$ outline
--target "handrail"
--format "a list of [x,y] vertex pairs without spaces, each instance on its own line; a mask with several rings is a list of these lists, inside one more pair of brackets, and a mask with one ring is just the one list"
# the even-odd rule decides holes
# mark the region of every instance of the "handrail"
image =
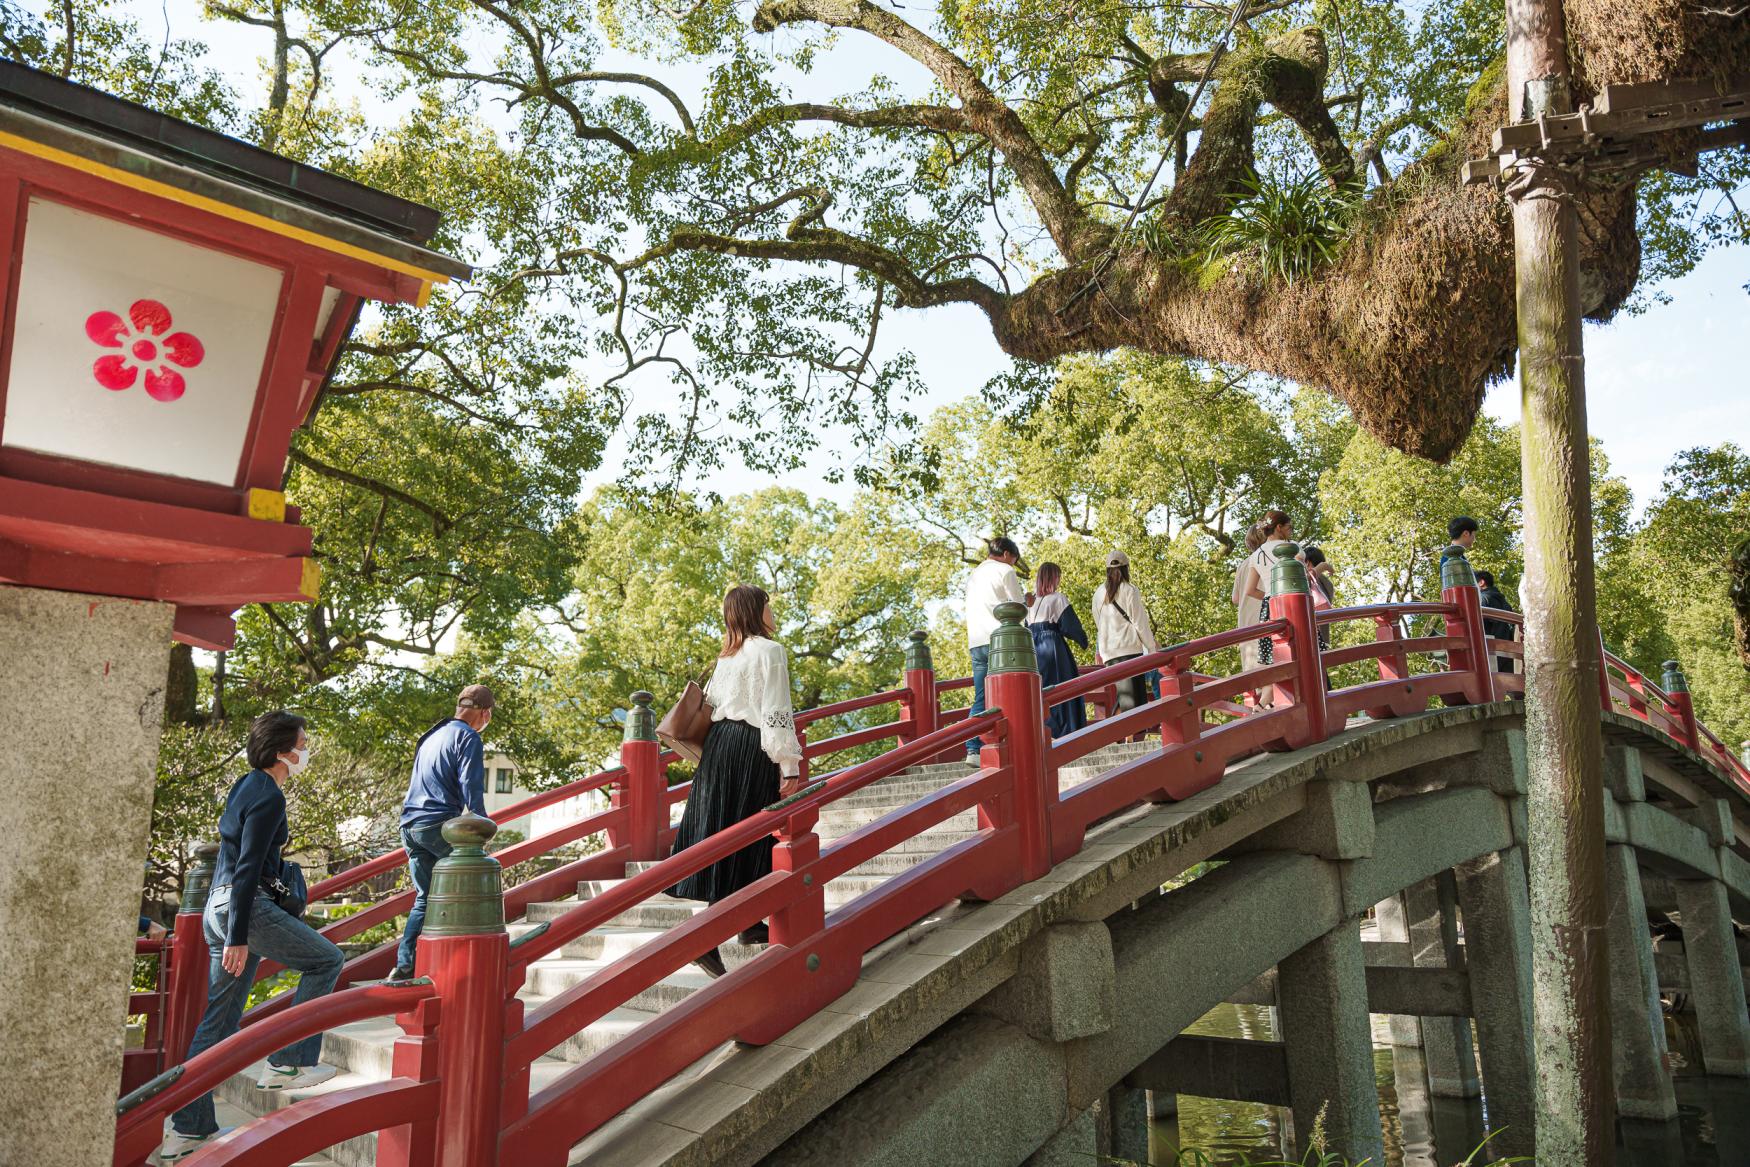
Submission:
[[437,993],[430,979],[394,986],[373,986],[346,990],[309,1000],[262,1024],[242,1030],[186,1062],[146,1084],[118,1102],[117,1164],[132,1162],[144,1156],[159,1137],[164,1117],[218,1086],[225,1079],[284,1046],[335,1027],[373,1017],[397,1014]]
[[761,839],[785,822],[953,747],[974,737],[995,731],[1002,720],[1000,712],[991,712],[940,730],[827,778],[814,794],[780,812],[761,811],[681,851],[553,919],[546,932],[517,951],[516,964],[528,964],[550,954],[637,903]]
[[[993,899],[1079,851],[1089,826],[1144,801],[1183,798],[1218,782],[1229,764],[1263,751],[1298,748],[1341,730],[1346,715],[1403,716],[1434,703],[1487,701],[1518,689],[1497,678],[1496,658],[1524,645],[1484,636],[1480,619],[1524,624],[1520,613],[1481,608],[1472,592],[1453,586],[1442,600],[1315,611],[1303,591],[1272,600],[1273,619],[1164,647],[1041,690],[1036,673],[992,672],[986,712],[941,708],[940,695],[971,680],[933,681],[937,707],[914,708],[924,684],[857,697],[796,715],[798,727],[898,701],[904,716],[805,745],[807,759],[897,737],[899,744],[865,761],[817,777],[799,791],[671,856],[629,852],[624,830],[667,842],[650,824],[649,805],[620,798],[657,798],[663,816],[688,790],[651,776],[650,759],[673,760],[644,737],[625,765],[581,781],[591,790],[625,779],[612,807],[500,852],[507,868],[582,836],[609,831],[610,847],[504,893],[505,918],[586,878],[617,878],[615,885],[489,951],[507,992],[516,993],[531,965],[675,883],[770,835],[777,838],[772,872],[620,957],[523,1016],[520,1005],[502,1011],[503,1035],[483,1048],[484,1067],[526,1094],[531,1064],[580,1030],[756,921],[770,921],[772,942],[763,953],[548,1083],[532,1097],[511,1093],[484,1118],[499,1132],[501,1164],[571,1144],[727,1038],[767,1042],[849,989],[868,950],[956,894]],[[261,1008],[272,1016],[130,1094],[118,1125],[117,1164],[137,1160],[157,1134],[149,1118],[182,1105],[262,1053],[330,1026],[410,1007],[438,991],[424,986],[356,989],[286,1009],[288,997]],[[288,1148],[318,1149],[317,1134],[356,1133],[435,1118],[442,1126],[466,1089],[422,1069],[420,1075],[309,1100],[248,1128],[248,1162],[267,1164]],[[1750,770],[1694,717],[1687,691],[1670,692],[1613,654],[1601,653],[1599,699],[1608,710],[1616,703],[1727,771],[1750,795]],[[986,742],[985,766],[823,846],[813,830],[822,809],[908,768],[950,754],[976,736]],[[974,806],[980,829],[826,915],[823,886]],[[1043,733],[1043,711],[1158,669],[1163,678],[1157,697],[1054,741]],[[1115,741],[1159,731],[1159,747],[1060,791],[1057,770]],[[444,1004],[404,1014],[402,1024],[443,1050],[445,1032],[499,993],[453,1002],[439,962]],[[1274,663],[1223,677],[1191,670],[1196,657],[1268,638],[1278,646]],[[1377,639],[1321,653],[1313,631],[1339,622],[1371,620],[1379,622]],[[1331,667],[1375,660],[1379,678],[1326,692]],[[505,816],[587,792],[574,783],[499,812]],[[1401,621],[1410,615],[1442,618],[1443,634],[1409,636]],[[236,1161],[243,1143],[231,1139],[196,1161]],[[1433,672],[1412,673],[1411,654],[1446,654]],[[402,898],[393,896],[348,920],[393,910]],[[653,859],[650,867],[624,878],[630,858]],[[382,949],[349,963],[349,971],[383,957]],[[1247,692],[1259,693],[1258,706],[1232,704]],[[366,1099],[394,1102],[375,1114]]]

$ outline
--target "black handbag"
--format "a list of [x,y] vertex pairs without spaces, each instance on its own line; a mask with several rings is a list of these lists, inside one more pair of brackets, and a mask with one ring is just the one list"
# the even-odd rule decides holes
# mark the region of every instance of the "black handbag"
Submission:
[[297,862],[282,859],[279,875],[262,879],[262,886],[278,906],[294,918],[302,918],[308,903],[308,890],[302,867]]

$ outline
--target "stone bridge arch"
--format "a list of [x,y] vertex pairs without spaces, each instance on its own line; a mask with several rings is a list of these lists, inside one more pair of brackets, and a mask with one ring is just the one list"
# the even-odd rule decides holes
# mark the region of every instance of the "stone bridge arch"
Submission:
[[[1394,1014],[1429,1025],[1429,1059],[1450,1056],[1450,1093],[1472,1092],[1470,1020],[1499,1152],[1526,1153],[1531,1124],[1530,941],[1526,877],[1523,712],[1514,701],[1358,724],[1318,746],[1237,764],[1219,785],[1181,802],[1136,808],[1095,827],[1078,856],[990,904],[953,905],[872,953],[854,991],[774,1045],[718,1053],[578,1146],[573,1162],[693,1164],[1089,1164],[1097,1153],[1134,1157],[1147,1128],[1142,1090],[1244,1097],[1291,1106],[1300,1131],[1321,1106],[1334,1147],[1382,1162],[1369,1013]],[[1656,1119],[1675,1115],[1645,904],[1681,913],[1687,986],[1701,1015],[1708,1072],[1750,1075],[1750,1026],[1731,917],[1750,918],[1750,803],[1712,764],[1641,722],[1606,713],[1612,981],[1619,1105],[1625,1114]],[[1184,1037],[1184,1030],[1210,1009],[1233,998],[1277,1005],[1281,1043]],[[1363,944],[1357,924],[1377,904],[1384,934],[1394,905],[1435,905],[1406,924],[1445,938],[1431,958],[1402,941]]]

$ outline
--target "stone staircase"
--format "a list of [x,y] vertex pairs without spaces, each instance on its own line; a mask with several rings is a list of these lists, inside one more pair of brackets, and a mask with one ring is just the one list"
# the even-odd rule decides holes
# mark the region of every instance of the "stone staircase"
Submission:
[[[657,895],[619,914],[600,927],[529,966],[521,996],[528,1013],[705,908],[704,904]],[[217,1098],[230,1123],[263,1115],[303,1098],[390,1078],[394,1043],[402,1032],[392,1019],[384,1016],[327,1031],[322,1058],[342,1072],[315,1090],[291,1093],[257,1090],[254,1084],[265,1063],[253,1065],[220,1085]],[[646,989],[532,1064],[531,1092],[537,1092],[577,1063],[585,1061],[710,982],[705,974],[690,965]],[[911,768],[840,800],[822,811],[817,829],[823,847],[890,812],[974,772],[970,765],[961,762]],[[968,810],[868,861],[826,886],[825,900],[829,912],[976,832],[976,810]],[[1064,790],[1158,747],[1158,742],[1114,744],[1059,775]],[[300,1160],[300,1167],[370,1167],[375,1163],[376,1137],[374,1132],[329,1148],[325,1155]],[[529,905],[525,919],[507,926],[514,937],[577,906],[578,902],[614,888],[619,880],[584,882],[573,899]],[[719,950],[732,969],[764,952],[764,947],[729,943]],[[654,864],[633,863],[627,874],[636,874]]]

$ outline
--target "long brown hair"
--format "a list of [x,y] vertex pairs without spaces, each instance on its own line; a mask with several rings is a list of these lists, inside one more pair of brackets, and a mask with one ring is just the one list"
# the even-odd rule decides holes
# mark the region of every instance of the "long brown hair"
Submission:
[[1053,561],[1041,562],[1036,572],[1034,581],[1036,592],[1040,595],[1050,594],[1057,591],[1061,578],[1061,567]]
[[1108,566],[1106,573],[1106,599],[1108,603],[1115,603],[1118,590],[1122,583],[1129,582],[1129,565]]
[[1248,551],[1254,551],[1270,538],[1272,533],[1281,526],[1291,522],[1290,516],[1282,510],[1273,509],[1266,511],[1261,521],[1248,532],[1247,541]]
[[725,630],[724,646],[719,657],[733,656],[748,638],[767,636],[764,614],[769,603],[769,595],[764,589],[750,585],[738,585],[730,589],[724,598],[723,607]]

